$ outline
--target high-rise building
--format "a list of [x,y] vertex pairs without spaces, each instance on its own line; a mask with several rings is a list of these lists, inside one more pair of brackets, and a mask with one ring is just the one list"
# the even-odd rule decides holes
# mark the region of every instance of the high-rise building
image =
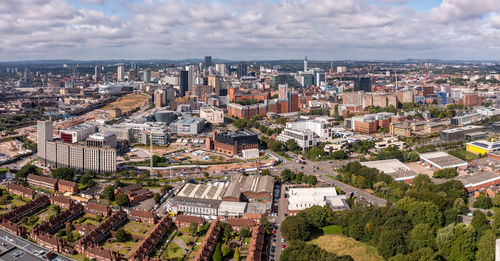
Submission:
[[247,66],[245,61],[241,61],[239,65],[238,66],[237,74],[238,78],[240,78],[247,75]]
[[225,76],[226,74],[226,64],[216,64],[215,69],[218,74],[222,76]]
[[208,69],[211,65],[212,67],[212,57],[210,56],[205,56],[204,59],[204,69]]
[[26,67],[24,73],[23,78],[25,79],[23,79],[25,84],[28,85],[32,84],[31,83],[31,73],[29,69],[29,68]]
[[187,90],[190,91],[191,91],[193,83],[194,75],[194,71],[195,69],[193,65],[189,65],[185,67],[185,69],[187,72]]
[[137,75],[135,69],[130,69],[128,73],[128,80],[131,81],[135,81],[137,77]]
[[95,72],[94,79],[96,82],[100,81],[101,77],[101,66],[100,68],[97,64],[95,67]]
[[189,87],[188,83],[189,81],[188,77],[189,73],[188,71],[180,71],[179,86],[179,92],[181,97],[185,96],[185,93],[189,91]]
[[347,67],[345,66],[337,66],[337,73],[346,73],[347,71]]
[[308,63],[307,56],[305,56],[304,63],[304,72],[307,72],[308,70]]
[[53,122],[51,121],[38,121],[37,124],[37,152],[39,160],[44,164],[45,164],[47,156],[46,150],[47,142],[49,142],[53,140]]
[[278,99],[287,99],[288,97],[288,84],[279,84],[278,87]]
[[143,74],[143,81],[147,83],[150,83],[151,81],[151,71],[148,69],[144,71]]
[[354,90],[355,92],[360,91],[371,92],[371,79],[368,77],[358,77],[358,78],[354,80]]
[[220,95],[221,83],[220,76],[213,75],[209,75],[208,78],[208,85],[209,85],[213,88],[213,92],[217,95]]
[[119,67],[118,65],[117,74],[117,80],[120,81],[124,81],[125,77],[125,66],[121,65]]
[[131,62],[131,70],[134,70],[135,72],[135,77],[138,78],[140,74],[139,73],[139,68],[136,62]]

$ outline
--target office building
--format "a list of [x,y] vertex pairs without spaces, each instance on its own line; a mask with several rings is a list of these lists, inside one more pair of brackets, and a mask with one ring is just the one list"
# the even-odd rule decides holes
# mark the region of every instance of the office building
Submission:
[[484,117],[483,115],[476,112],[475,113],[471,113],[463,115],[456,116],[451,119],[451,124],[454,125],[461,126],[477,122],[483,119]]
[[226,64],[216,64],[215,69],[218,74],[218,75],[225,76],[226,76]]
[[258,136],[252,132],[246,131],[238,131],[234,133],[212,131],[212,137],[207,137],[205,145],[207,150],[214,150],[217,152],[233,156],[241,154],[243,150],[248,149],[258,149]]
[[239,78],[243,77],[247,75],[247,66],[245,61],[241,61],[239,65],[238,66],[237,73],[237,77]]
[[321,140],[326,140],[332,138],[333,133],[331,128],[332,128],[331,124],[328,121],[328,117],[319,117],[314,119],[304,118],[298,118],[295,122],[286,122],[286,128],[293,129],[301,131],[305,130],[314,132],[316,136],[320,137]]
[[117,144],[117,139],[116,134],[109,132],[111,133],[95,133],[91,135],[86,139],[86,143],[87,147],[101,147],[106,146],[112,148],[116,148]]
[[220,124],[224,123],[224,113],[223,109],[211,106],[205,106],[200,108],[200,118],[201,118],[208,122],[212,124]]
[[354,91],[356,92],[358,91],[371,92],[371,79],[368,77],[359,77],[354,80]]
[[308,70],[308,63],[307,56],[305,56],[304,63],[304,72],[307,72]]
[[195,135],[201,132],[205,125],[205,121],[206,120],[197,118],[188,117],[186,118],[182,118],[177,120],[170,125],[171,128],[173,133],[184,135]]
[[148,83],[152,82],[151,81],[151,71],[148,69],[144,71],[143,74],[143,82]]
[[60,130],[60,139],[65,143],[76,143],[82,141],[83,141],[92,134],[96,132],[96,126],[93,125],[88,123],[84,123],[82,124],[73,126],[64,130]]
[[120,81],[120,82],[125,80],[125,66],[121,65],[119,67],[118,65],[117,72],[117,80]]
[[209,75],[208,78],[208,85],[212,87],[212,92],[219,96],[220,95],[221,87],[221,77],[216,75]]
[[37,124],[37,151],[38,157],[40,160],[42,164],[46,163],[47,153],[46,149],[47,145],[47,143],[52,141],[53,139],[53,122],[51,121],[38,121]]
[[315,146],[317,146],[318,142],[314,133],[314,132],[307,130],[298,130],[286,128],[275,138],[279,141],[286,143],[288,140],[293,139],[302,150],[305,150]]
[[190,88],[189,85],[189,72],[187,71],[180,71],[179,88],[179,92],[181,97],[185,96],[186,92],[188,92]]
[[171,123],[177,119],[178,117],[177,113],[173,111],[169,110],[159,110],[154,113],[154,120],[157,122],[162,122],[167,124],[167,125]]
[[346,201],[346,195],[338,195],[335,187],[324,187],[322,188],[292,188],[289,190],[288,207],[288,215],[293,216],[299,212],[305,209],[309,208],[313,206],[322,206],[328,205],[333,211],[340,210],[350,209]]
[[122,140],[133,141],[133,129],[122,125],[103,125],[99,127],[99,132],[106,133],[112,133],[116,135],[116,139],[118,140]]
[[99,82],[101,79],[101,66],[100,68],[97,64],[95,67],[94,80],[95,82]]
[[207,69],[212,66],[212,57],[210,56],[205,56],[204,59],[204,69]]
[[158,128],[153,128],[155,129],[145,130],[141,132],[137,135],[138,139],[138,143],[144,144],[148,144],[152,141],[154,145],[168,145],[170,141],[170,135],[167,131],[166,129]]

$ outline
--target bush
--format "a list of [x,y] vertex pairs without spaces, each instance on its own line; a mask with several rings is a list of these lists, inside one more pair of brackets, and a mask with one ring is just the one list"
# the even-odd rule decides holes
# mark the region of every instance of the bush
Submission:
[[434,171],[433,177],[436,178],[441,178],[450,179],[455,177],[459,174],[458,173],[455,168],[447,168],[439,170],[435,172]]

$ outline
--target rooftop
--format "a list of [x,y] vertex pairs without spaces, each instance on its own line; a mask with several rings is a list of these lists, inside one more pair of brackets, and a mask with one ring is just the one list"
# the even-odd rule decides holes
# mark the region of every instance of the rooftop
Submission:
[[398,160],[396,159],[390,159],[388,160],[370,161],[364,162],[360,162],[362,166],[363,165],[372,168],[374,168],[391,176],[396,179],[398,178],[413,177],[417,174],[413,171],[407,166]]
[[194,184],[188,183],[181,189],[177,195],[179,197],[184,197],[200,199],[221,200],[224,190],[225,186],[218,186],[198,184]]
[[441,169],[446,168],[451,168],[463,166],[467,166],[468,163],[458,158],[448,154],[448,153],[440,151],[436,151],[438,152],[433,152],[420,154],[420,158],[427,162],[429,162],[435,165]]
[[448,129],[441,131],[444,133],[452,133],[464,131],[473,130],[478,129],[476,130],[483,129],[483,126],[469,125],[467,126],[460,127],[458,128]]

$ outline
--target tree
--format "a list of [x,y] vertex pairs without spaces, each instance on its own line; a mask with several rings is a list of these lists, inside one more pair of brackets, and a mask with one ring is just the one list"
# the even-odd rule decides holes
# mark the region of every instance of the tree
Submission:
[[492,200],[483,192],[481,192],[479,196],[476,199],[473,204],[474,209],[475,208],[488,209],[492,207]]
[[116,241],[120,242],[124,242],[128,240],[130,235],[122,228],[121,228],[117,230],[115,236]]
[[379,252],[383,257],[388,258],[397,254],[405,254],[406,250],[405,241],[404,237],[401,232],[397,231],[389,230],[385,230],[381,232],[377,242],[377,248]]
[[449,260],[473,260],[475,256],[474,251],[475,253],[475,235],[473,227],[470,226],[463,223],[459,223],[455,228],[452,239],[450,250]]
[[434,204],[430,202],[416,201],[409,204],[408,217],[411,221],[413,225],[424,223],[429,224],[433,228],[439,228],[442,224],[442,214],[438,207]]
[[237,247],[236,246],[233,257],[236,261],[240,261],[240,257],[239,248]]
[[473,217],[471,223],[471,224],[474,228],[478,236],[479,239],[485,231],[491,228],[489,224],[487,218],[485,214],[479,210],[475,210],[473,213]]
[[289,139],[289,140],[285,142],[285,146],[287,149],[287,150],[291,151],[295,151],[299,149],[299,148],[295,140],[293,139]]
[[311,224],[318,228],[322,227],[326,225],[326,210],[324,207],[320,206],[314,206],[300,212],[299,215],[304,216],[309,224]]
[[61,210],[60,206],[58,205],[53,205],[52,207],[54,211],[56,214],[60,214]]
[[475,256],[476,256],[476,260],[490,261],[494,261],[495,259],[495,244],[496,236],[494,231],[492,230],[487,230],[480,239],[477,246],[478,249]]
[[73,241],[73,232],[72,228],[71,223],[68,222],[66,225],[66,237],[68,241]]
[[198,229],[198,224],[194,222],[191,222],[190,224],[189,231],[190,231],[192,236],[194,236],[196,233]]
[[428,247],[432,249],[435,248],[435,236],[433,230],[429,225],[430,224],[418,224],[410,231],[409,236],[409,245],[411,249],[415,251],[422,248]]
[[129,206],[130,202],[128,195],[127,195],[123,193],[118,193],[116,197],[116,204],[118,204],[120,206]]
[[221,249],[222,251],[222,255],[223,257],[227,257],[231,251],[230,247],[226,244],[224,244]]
[[453,168],[447,168],[439,170],[435,172],[434,171],[433,177],[436,178],[442,178],[449,179],[453,178],[458,175],[458,172]]
[[413,151],[409,153],[408,158],[409,156],[409,161],[411,162],[415,162],[419,160],[419,154],[415,151]]
[[500,235],[500,211],[495,211],[495,213],[493,217],[492,225],[493,231],[494,231],[496,235]]
[[233,125],[238,129],[243,129],[248,126],[247,125],[247,124],[245,120],[241,119],[237,119],[237,120],[233,122]]
[[41,169],[31,164],[28,164],[24,166],[16,173],[16,180],[19,181],[24,181],[26,177],[30,174],[37,174],[41,173]]
[[161,199],[161,195],[158,193],[154,193],[153,199],[154,197],[154,201],[157,205],[159,203]]
[[249,228],[245,226],[246,227],[242,227],[239,232],[240,237],[249,237],[251,236],[251,232]]
[[217,243],[216,248],[212,257],[213,261],[222,261],[222,259],[223,255],[222,257],[221,243]]
[[109,201],[113,201],[115,200],[115,196],[114,191],[115,187],[111,185],[106,187],[105,187],[102,193],[102,197],[107,200]]
[[447,259],[450,255],[450,250],[452,242],[452,239],[456,225],[455,223],[454,223],[438,230],[435,241],[440,254],[442,256]]
[[287,241],[294,240],[303,240],[305,241],[310,239],[310,231],[308,228],[307,222],[306,222],[305,218],[304,218],[300,216],[289,216],[285,218],[285,219],[282,223],[281,230],[282,234]]
[[60,168],[59,168],[52,170],[51,175],[53,178],[58,179],[62,179],[70,181],[72,181],[75,175],[76,171],[75,169],[71,168],[62,167]]
[[495,195],[492,200],[492,204],[495,206],[500,207],[500,193],[499,193],[495,194]]

